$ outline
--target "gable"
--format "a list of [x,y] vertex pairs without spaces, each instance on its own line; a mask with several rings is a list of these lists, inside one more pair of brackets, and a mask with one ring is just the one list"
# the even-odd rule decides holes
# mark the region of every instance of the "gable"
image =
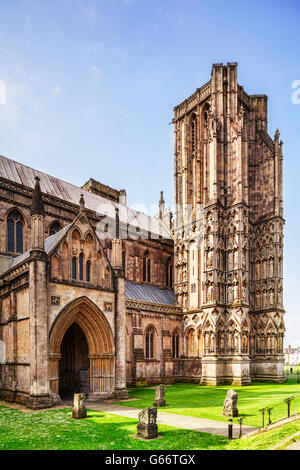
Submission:
[[84,212],[81,212],[74,221],[74,222],[57,233],[45,241],[45,246],[52,247],[50,253],[51,270],[50,279],[56,282],[64,282],[111,290],[113,287],[113,270],[100,242]]

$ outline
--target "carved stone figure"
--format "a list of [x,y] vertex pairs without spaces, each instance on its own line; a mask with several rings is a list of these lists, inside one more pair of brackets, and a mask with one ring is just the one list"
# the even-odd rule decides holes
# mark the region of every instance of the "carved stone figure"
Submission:
[[229,286],[228,287],[228,302],[231,303],[233,302],[233,286],[231,285]]
[[74,403],[72,417],[75,419],[80,419],[85,418],[87,417],[87,413],[85,405],[85,400],[86,398],[84,393],[80,393],[78,394],[74,394]]
[[212,266],[213,251],[211,249],[209,252],[208,250],[207,259],[207,268],[211,268]]
[[138,416],[139,420],[137,427],[137,437],[145,439],[154,439],[158,437],[158,428],[156,423],[157,417],[157,407],[150,408],[152,407],[147,407],[140,412]]
[[235,284],[234,287],[233,291],[234,293],[234,300],[237,300],[239,296],[239,291],[238,284]]
[[154,406],[166,406],[165,396],[165,392],[166,386],[163,384],[162,384],[157,387],[156,388],[155,393],[155,397]]
[[223,407],[223,415],[226,416],[233,417],[237,417],[238,415],[238,410],[237,406],[238,402],[238,393],[231,389],[227,392]]
[[208,288],[208,293],[207,298],[208,296],[208,301],[212,301],[213,299],[213,287],[211,284]]

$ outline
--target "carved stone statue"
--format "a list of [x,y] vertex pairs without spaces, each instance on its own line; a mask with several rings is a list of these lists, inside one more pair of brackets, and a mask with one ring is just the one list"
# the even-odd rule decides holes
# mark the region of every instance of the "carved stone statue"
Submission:
[[239,296],[239,289],[238,284],[235,284],[233,290],[234,300],[237,300]]
[[152,407],[147,407],[140,412],[138,416],[139,420],[137,427],[137,437],[145,439],[154,439],[158,437],[158,428],[156,423],[157,417],[157,407],[150,408]]
[[238,410],[237,406],[238,400],[238,393],[231,389],[227,391],[227,395],[224,402],[223,409],[223,415],[226,416],[233,417],[237,417],[238,415]]
[[212,301],[213,299],[213,287],[211,284],[208,288],[208,292],[207,297],[208,297],[208,301]]
[[154,407],[161,406],[166,406],[165,396],[165,392],[166,386],[163,384],[162,384],[157,387],[156,386],[155,395]]
[[210,251],[208,251],[207,258],[207,268],[211,268],[212,267],[212,263],[213,253],[210,249]]
[[79,393],[81,394],[74,394],[74,403],[72,417],[76,419],[80,419],[85,418],[87,417],[87,413],[85,405],[85,398],[86,398],[84,393]]
[[234,286],[230,285],[228,287],[228,301],[229,303],[233,302],[233,287]]

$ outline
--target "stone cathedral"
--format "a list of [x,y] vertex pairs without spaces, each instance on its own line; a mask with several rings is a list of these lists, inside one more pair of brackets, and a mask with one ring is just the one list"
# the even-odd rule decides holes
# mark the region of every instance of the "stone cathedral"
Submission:
[[64,396],[80,392],[86,393],[90,399],[117,398],[127,397],[126,386],[182,381],[213,385],[225,384],[245,385],[255,381],[284,381],[283,339],[284,333],[282,283],[283,246],[282,143],[277,129],[273,140],[268,134],[267,95],[247,95],[237,80],[237,63],[213,64],[210,80],[174,109],[174,160],[175,190],[174,213],[167,210],[161,193],[158,215],[154,218],[127,207],[125,189],[116,190],[92,178],[80,188],[0,155],[0,393],[2,399],[23,403],[34,410],[58,404]]

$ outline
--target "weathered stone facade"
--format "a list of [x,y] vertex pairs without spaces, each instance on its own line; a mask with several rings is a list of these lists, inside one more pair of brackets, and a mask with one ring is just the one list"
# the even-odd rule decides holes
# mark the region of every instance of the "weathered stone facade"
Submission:
[[[175,143],[175,198],[179,208],[175,222],[175,289],[178,304],[183,307],[187,352],[202,358],[201,384],[231,383],[242,384],[251,383],[251,379],[284,381],[282,349],[284,329],[282,297],[283,219],[282,196],[282,143],[277,129],[273,142],[267,132],[267,97],[263,95],[248,95],[237,81],[237,63],[213,65],[211,80],[185,101],[174,109]],[[181,207],[189,206],[190,216],[187,221]]]
[[5,344],[6,356],[0,368],[1,377],[0,390],[3,398],[24,403],[33,408],[42,408],[58,402],[64,393],[87,393],[90,398],[126,396],[126,384],[166,383],[176,381],[194,381],[206,384],[249,384],[253,380],[283,381],[282,341],[284,333],[282,287],[283,214],[282,209],[282,144],[277,130],[273,141],[267,134],[267,96],[248,95],[237,81],[237,64],[214,64],[211,80],[174,110],[175,154],[175,217],[173,227],[161,194],[158,218],[152,218],[126,208],[126,190],[117,191],[92,179],[81,189],[0,156],[0,340]]

